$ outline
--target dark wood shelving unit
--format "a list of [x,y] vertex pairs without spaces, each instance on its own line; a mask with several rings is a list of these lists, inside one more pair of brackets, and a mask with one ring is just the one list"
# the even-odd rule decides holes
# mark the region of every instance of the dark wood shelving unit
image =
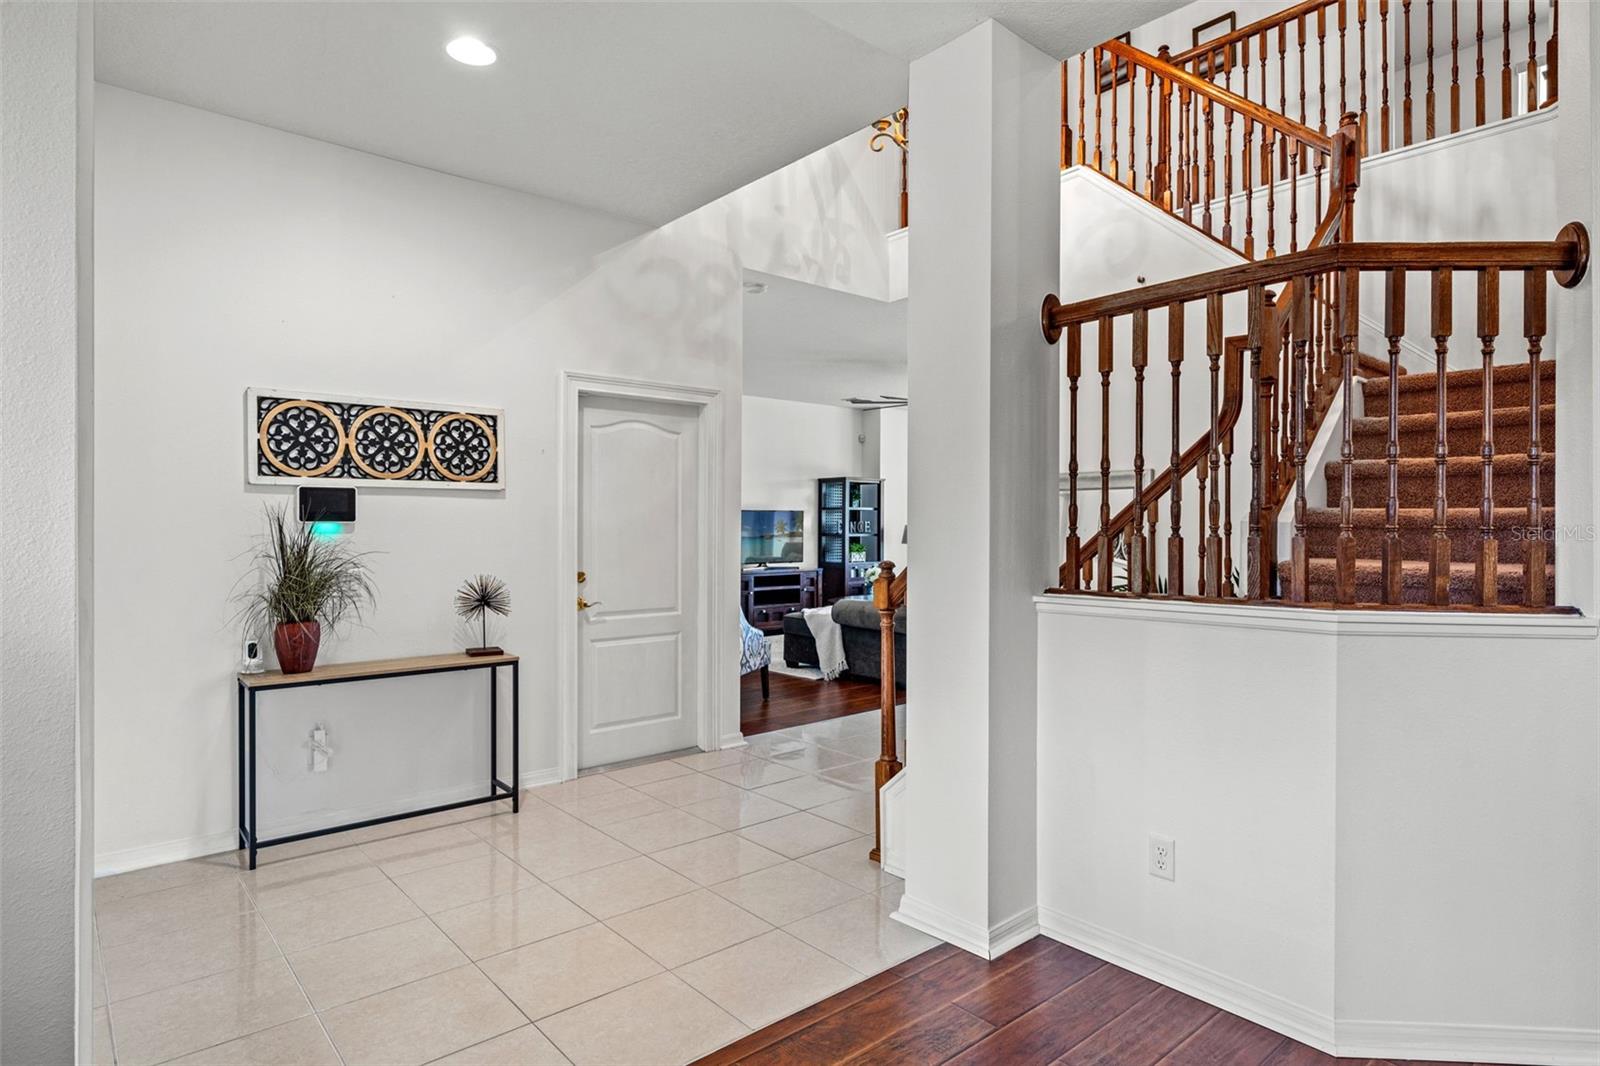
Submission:
[[782,617],[800,610],[820,606],[820,571],[816,569],[758,568],[742,571],[742,606],[746,619],[756,628],[768,633],[782,632]]
[[885,520],[882,508],[883,484],[882,480],[835,477],[818,480],[818,539],[822,600],[826,604],[846,597],[867,595],[870,591],[864,573],[883,559]]

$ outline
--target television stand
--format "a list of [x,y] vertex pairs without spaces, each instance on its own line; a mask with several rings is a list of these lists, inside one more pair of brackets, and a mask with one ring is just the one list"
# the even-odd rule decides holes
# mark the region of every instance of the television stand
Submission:
[[766,633],[781,633],[783,616],[820,605],[820,571],[816,569],[780,568],[764,567],[742,571],[742,607],[744,615],[751,625]]

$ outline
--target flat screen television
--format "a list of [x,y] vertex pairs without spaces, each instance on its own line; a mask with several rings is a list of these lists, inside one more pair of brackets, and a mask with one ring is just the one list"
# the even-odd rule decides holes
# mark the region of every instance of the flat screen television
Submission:
[[742,510],[741,515],[741,539],[742,559],[743,565],[766,564],[781,564],[799,566],[803,557],[804,535],[803,528],[804,512],[796,510]]

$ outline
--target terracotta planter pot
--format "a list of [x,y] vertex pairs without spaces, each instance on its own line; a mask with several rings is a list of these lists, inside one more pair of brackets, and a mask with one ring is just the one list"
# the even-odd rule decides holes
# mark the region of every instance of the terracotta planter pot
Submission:
[[280,623],[275,630],[275,647],[281,670],[286,674],[307,673],[314,667],[320,644],[320,623],[314,621],[301,623]]

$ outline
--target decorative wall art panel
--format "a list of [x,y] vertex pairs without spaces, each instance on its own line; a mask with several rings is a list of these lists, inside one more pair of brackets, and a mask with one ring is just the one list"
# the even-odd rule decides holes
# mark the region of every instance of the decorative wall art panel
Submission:
[[407,402],[357,398],[282,390],[250,389],[246,395],[246,440],[250,483],[321,481],[358,482],[368,486],[419,487],[496,490],[504,488],[504,458],[501,448],[503,410],[460,406],[426,406]]

